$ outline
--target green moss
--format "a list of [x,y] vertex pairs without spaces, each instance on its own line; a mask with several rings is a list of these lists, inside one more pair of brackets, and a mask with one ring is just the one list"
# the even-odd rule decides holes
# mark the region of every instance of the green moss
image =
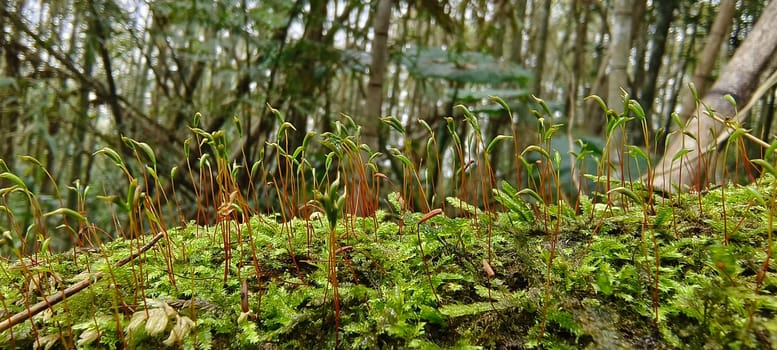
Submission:
[[[504,196],[509,211],[492,215],[456,200],[448,201],[472,218],[434,217],[420,224],[422,213],[376,213],[376,217],[337,220],[337,270],[339,310],[335,308],[327,241],[329,225],[325,217],[279,223],[274,216],[254,216],[246,223],[224,222],[207,228],[191,224],[171,231],[156,246],[125,266],[108,268],[113,263],[137,251],[144,242],[121,240],[105,244],[100,251],[53,256],[48,265],[1,263],[0,285],[6,318],[41,300],[41,293],[29,284],[35,274],[48,295],[101,270],[105,275],[88,288],[34,318],[0,334],[1,346],[33,347],[35,340],[58,346],[156,348],[166,344],[194,348],[318,348],[339,345],[349,348],[464,347],[622,348],[627,347],[757,348],[775,344],[777,329],[777,266],[772,258],[765,274],[768,210],[750,196],[753,190],[769,195],[768,190],[756,184],[749,189],[734,187],[709,192],[699,204],[697,195],[685,195],[675,200],[659,200],[648,214],[638,206],[605,208],[582,197],[580,211],[526,203],[512,192]],[[556,240],[552,268],[547,267],[554,235]],[[485,263],[496,272],[490,279],[485,272]],[[726,214],[720,209],[725,194]]]

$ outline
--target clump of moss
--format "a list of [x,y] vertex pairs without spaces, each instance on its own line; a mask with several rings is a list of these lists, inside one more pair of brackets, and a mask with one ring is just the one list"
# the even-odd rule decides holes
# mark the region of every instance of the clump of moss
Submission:
[[[163,345],[193,348],[315,348],[339,346],[350,348],[412,347],[437,348],[460,346],[504,347],[619,348],[724,347],[762,348],[777,345],[777,279],[775,262],[767,256],[769,209],[749,195],[753,190],[768,195],[769,184],[724,188],[727,213],[718,211],[722,197],[713,190],[698,204],[696,196],[684,195],[672,200],[658,200],[648,213],[639,206],[609,209],[582,197],[580,209],[544,207],[511,196],[507,212],[487,213],[473,209],[468,217],[425,216],[420,213],[378,211],[374,217],[339,220],[335,228],[339,243],[333,247],[326,243],[330,227],[325,216],[279,222],[274,216],[256,216],[243,223],[227,221],[208,227],[193,225],[167,231],[167,238],[128,264],[117,268],[110,264],[137,251],[143,240],[120,240],[106,244],[98,251],[54,256],[45,264],[2,262],[0,280],[4,317],[21,312],[44,296],[101,271],[104,276],[80,293],[0,335],[2,347],[58,346],[156,348]],[[339,311],[334,309],[330,251],[335,248]],[[552,239],[556,250],[550,260]]]

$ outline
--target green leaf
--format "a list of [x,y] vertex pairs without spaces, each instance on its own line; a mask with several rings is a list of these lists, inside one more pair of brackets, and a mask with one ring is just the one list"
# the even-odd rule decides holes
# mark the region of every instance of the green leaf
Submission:
[[439,308],[440,313],[446,316],[454,318],[465,316],[470,316],[475,315],[492,310],[495,303],[485,302],[478,302],[470,304],[446,304]]
[[[767,204],[760,192],[753,188],[749,186],[745,187],[744,186],[745,191],[749,194],[750,197],[755,199],[758,203],[760,205],[763,207],[767,207]],[[775,175],[774,173],[773,176]]]
[[498,102],[491,99],[495,96],[512,100],[516,100],[530,96],[530,91],[527,89],[516,88],[518,89],[507,89],[491,88],[477,85],[467,89],[455,88],[446,90],[446,95],[455,100],[455,102],[475,103],[479,103],[486,99],[487,99],[498,104]]
[[405,66],[411,75],[423,78],[435,78],[464,83],[484,84],[515,83],[526,85],[532,77],[531,72],[520,66],[507,62],[502,62],[495,57],[481,52],[470,51],[454,52],[441,47],[412,46],[404,49],[398,57],[401,64]]
[[715,245],[709,248],[710,254],[710,258],[714,267],[728,278],[735,277],[740,269],[735,256],[732,246]]
[[[503,205],[511,212],[516,213],[523,222],[532,222],[534,219],[533,213],[525,202],[518,197],[515,197],[515,192],[513,188],[512,196],[509,191],[501,191],[497,189],[492,189],[492,192],[496,201]],[[503,188],[505,187],[504,184],[507,182],[503,182]]]

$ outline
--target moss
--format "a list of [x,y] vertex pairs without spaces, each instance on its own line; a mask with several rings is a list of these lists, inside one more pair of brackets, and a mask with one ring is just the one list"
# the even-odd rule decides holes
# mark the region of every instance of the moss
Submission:
[[[99,251],[53,256],[44,267],[26,266],[33,271],[56,271],[61,278],[49,292],[91,276],[83,271],[106,273],[95,284],[32,319],[0,334],[2,347],[29,347],[36,339],[58,346],[155,348],[177,342],[187,348],[318,348],[339,345],[352,348],[452,347],[474,345],[486,347],[609,348],[733,347],[754,348],[774,346],[777,281],[773,258],[765,275],[761,266],[766,259],[768,209],[755,202],[749,192],[767,192],[755,183],[751,189],[725,188],[726,213],[720,210],[723,197],[718,189],[703,196],[700,208],[697,195],[686,195],[671,201],[658,201],[652,210],[644,213],[639,207],[599,209],[584,197],[580,212],[552,207],[511,203],[514,209],[497,215],[483,213],[464,203],[455,204],[471,213],[470,218],[437,216],[420,224],[422,213],[388,214],[379,210],[375,217],[337,221],[337,310],[329,265],[328,224],[325,218],[279,223],[274,216],[254,216],[246,223],[227,222],[206,228],[191,224],[168,232],[167,238],[126,266],[107,268],[106,260],[112,263],[136,252],[142,243],[120,239],[104,245]],[[19,263],[2,262],[0,278],[6,317],[41,299],[40,293],[29,293],[29,278]],[[162,308],[167,322],[158,333],[151,333],[146,319],[130,330],[133,316]],[[182,319],[193,321],[193,327],[180,340],[169,341]],[[526,214],[541,215],[546,212],[554,215],[526,220]],[[484,270],[484,260],[495,273],[490,279]],[[552,264],[548,269],[551,247],[555,247]]]

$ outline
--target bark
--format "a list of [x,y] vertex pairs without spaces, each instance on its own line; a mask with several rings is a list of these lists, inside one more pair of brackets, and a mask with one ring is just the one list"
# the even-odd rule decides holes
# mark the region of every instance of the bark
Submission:
[[[607,93],[607,104],[610,109],[620,112],[624,110],[622,94],[622,89],[628,89],[629,83],[628,70],[631,47],[631,35],[632,21],[631,14],[632,0],[615,0],[612,31],[610,47],[608,92]],[[609,161],[613,164],[621,164],[622,153],[623,129],[618,128],[609,135],[608,144]]]
[[[15,148],[16,142],[15,138],[19,125],[19,121],[22,115],[19,100],[22,96],[22,92],[19,86],[21,76],[20,67],[21,62],[20,55],[17,49],[19,38],[17,32],[12,29],[10,24],[6,22],[6,16],[0,16],[0,44],[2,55],[2,62],[3,74],[5,78],[14,79],[15,83],[2,88],[0,88],[0,132],[4,135],[4,142],[0,143],[0,157],[12,170],[14,166]],[[12,4],[4,1],[1,5],[4,11],[17,11],[17,9],[12,9]],[[0,180],[0,185],[6,185],[8,181]]]
[[[632,24],[631,29],[631,43],[636,52],[633,60],[634,64],[631,85],[630,83],[631,92],[636,95],[641,87],[645,78],[645,68],[644,63],[647,50],[648,30],[649,21],[645,20],[647,9],[647,0],[631,0],[631,20]],[[632,128],[639,123],[631,123]],[[637,125],[637,129],[643,129]]]
[[[69,179],[82,179],[84,175],[89,173],[89,169],[84,169],[83,164],[84,156],[82,151],[88,149],[87,142],[87,131],[89,123],[89,113],[90,109],[89,96],[89,87],[83,84],[80,84],[78,100],[74,122],[73,135],[73,145],[75,149],[71,158],[72,164]],[[94,49],[99,45],[98,41],[100,40],[96,35],[98,18],[90,18],[88,22],[84,38],[86,43],[82,55],[82,65],[84,74],[91,77],[96,62]],[[76,208],[78,195],[75,191],[69,191],[68,195],[67,206],[70,208]],[[76,46],[75,35],[71,47]],[[81,242],[73,242],[79,246]],[[81,237],[76,237],[77,241]],[[91,16],[95,16],[93,12]]]
[[[607,19],[609,15],[609,9],[600,2],[593,2],[589,4],[593,7],[592,14],[598,15],[591,19],[591,23],[599,22],[599,29],[593,44],[593,53],[592,64],[589,65],[591,82],[590,87],[585,85],[583,93],[586,96],[592,95],[605,96],[607,91],[607,66],[609,63],[610,52],[606,50],[606,41],[609,36],[610,27]],[[601,135],[606,125],[600,107],[594,102],[590,100],[584,104],[584,111],[581,116],[581,121],[584,126],[585,131],[591,134],[597,135]]]
[[[648,46],[647,43],[650,37],[648,27],[652,21],[646,20],[648,7],[646,0],[632,0],[632,7],[631,16],[632,20],[631,35],[631,45],[634,49],[635,53],[631,60],[633,63],[632,78],[629,83],[627,90],[632,98],[636,99],[639,94],[646,78],[646,69],[645,65]],[[641,122],[637,121],[627,124],[624,137],[627,144],[644,144],[644,130]]]
[[545,53],[547,46],[549,21],[551,14],[551,0],[545,0],[541,12],[541,22],[537,38],[537,48],[536,52],[537,58],[536,73],[534,89],[534,94],[537,96],[542,97],[542,88],[543,74],[546,54]]
[[109,28],[105,28],[103,21],[100,15],[100,11],[94,1],[89,1],[89,8],[91,12],[92,29],[97,39],[97,49],[102,62],[106,77],[107,87],[107,94],[106,98],[107,102],[115,121],[118,136],[122,136],[125,134],[123,112],[119,102],[119,98],[116,83],[113,74],[111,56],[106,45],[108,44]]
[[569,85],[569,93],[567,94],[566,113],[569,117],[569,121],[570,127],[574,127],[578,122],[575,117],[577,113],[577,104],[581,81],[585,81],[585,48],[587,44],[587,34],[590,15],[590,10],[586,0],[575,0],[571,7],[572,11],[572,16],[577,19],[575,26],[575,37],[573,47],[573,53],[572,74]]
[[[719,6],[719,11],[715,18],[709,33],[706,39],[706,43],[699,56],[699,62],[694,71],[693,82],[699,96],[704,96],[707,90],[714,80],[712,72],[721,47],[729,33],[735,12],[736,0],[722,0]],[[683,95],[680,114],[682,121],[687,121],[695,109],[696,103],[692,94],[686,88]]]
[[[706,107],[692,115],[682,132],[677,132],[673,134],[664,156],[655,167],[652,181],[656,189],[668,193],[689,188],[700,189],[709,183],[716,181],[713,175],[715,170],[710,164],[720,143],[730,134],[730,130],[706,114]],[[707,106],[721,118],[734,118],[739,122],[746,117],[747,113],[737,114],[734,106],[722,98],[727,94],[732,96],[740,107],[749,100],[762,73],[768,66],[777,51],[777,32],[773,29],[777,24],[777,0],[769,3],[750,33],[721,72],[719,77],[702,100],[702,104]]]
[[[652,39],[652,43],[647,65],[646,77],[642,86],[639,100],[641,105],[645,112],[648,125],[653,126],[652,111],[655,97],[659,72],[661,68],[666,46],[667,37],[673,18],[673,14],[679,3],[674,0],[660,0],[655,3],[656,20],[655,25],[655,32]],[[645,135],[648,139],[652,139],[652,135]]]
[[373,32],[374,36],[372,44],[372,59],[367,94],[367,98],[366,115],[361,121],[364,142],[374,151],[380,151],[379,140],[379,134],[380,125],[379,118],[382,117],[382,106],[386,65],[388,57],[388,34],[391,16],[392,0],[379,0],[378,7],[375,15]]
[[671,70],[678,72],[671,74],[678,77],[671,82],[669,89],[669,97],[665,99],[667,102],[661,105],[660,115],[664,116],[662,131],[656,141],[657,151],[657,155],[663,155],[665,152],[667,136],[672,127],[673,120],[670,116],[675,109],[679,101],[679,96],[684,85],[685,74],[681,73],[686,71],[691,60],[693,49],[696,41],[697,21],[692,21],[687,24],[686,30],[689,34],[690,38],[687,42],[672,42],[672,46],[677,46],[674,63],[670,63],[670,67],[676,67]]
[[317,98],[320,94],[320,83],[325,79],[316,73],[323,65],[327,64],[323,53],[324,47],[328,43],[324,43],[324,25],[328,10],[328,1],[314,0],[309,3],[310,8],[306,18],[306,23],[302,41],[296,48],[299,62],[295,66],[289,77],[291,83],[286,92],[291,96],[301,96],[296,102],[290,105],[287,121],[296,127],[296,131],[289,133],[288,138],[287,151],[292,152],[301,145],[308,128],[308,121],[317,103]]
[[[566,104],[565,111],[568,118],[569,128],[567,132],[567,141],[569,145],[569,152],[575,152],[574,148],[573,131],[577,124],[578,96],[580,89],[580,82],[584,81],[585,61],[585,46],[587,42],[587,33],[590,14],[590,10],[586,0],[575,0],[571,5],[572,16],[575,20],[575,36],[573,46],[573,54],[572,73],[566,98]],[[572,183],[574,187],[579,189],[581,185],[578,179],[578,174],[577,165],[574,157],[569,157],[569,163]]]
[[524,19],[526,14],[526,1],[517,1],[514,7],[514,14],[511,19],[511,26],[512,37],[510,45],[510,62],[523,63],[523,33],[525,25]]

